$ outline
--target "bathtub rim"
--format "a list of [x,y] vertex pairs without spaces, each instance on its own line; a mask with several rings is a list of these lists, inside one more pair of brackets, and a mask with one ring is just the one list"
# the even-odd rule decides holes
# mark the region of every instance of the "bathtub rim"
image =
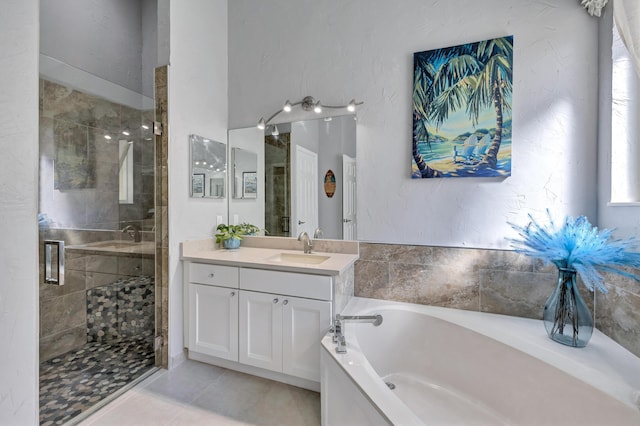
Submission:
[[[372,314],[375,310],[390,309],[403,310],[431,316],[463,327],[523,352],[587,384],[617,400],[640,413],[640,363],[640,359],[595,328],[591,340],[585,348],[574,348],[559,344],[548,338],[542,321],[505,315],[432,306],[357,297],[353,297],[341,313],[346,315],[361,314]],[[423,424],[413,413],[407,418],[402,411],[404,403],[386,387],[360,349],[357,339],[349,338],[348,325],[345,330],[347,354],[336,354],[331,333],[322,338],[322,346],[353,382],[387,420],[395,424]]]

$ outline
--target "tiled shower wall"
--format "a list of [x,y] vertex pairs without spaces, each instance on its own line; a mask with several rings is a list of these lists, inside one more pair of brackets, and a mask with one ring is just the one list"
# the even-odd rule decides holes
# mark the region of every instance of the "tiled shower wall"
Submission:
[[[154,202],[154,143],[152,132],[153,110],[139,110],[103,99],[48,80],[40,79],[40,212],[45,214],[51,227],[81,229],[121,229],[123,224],[135,223],[142,229],[151,230],[153,226]],[[119,204],[119,139],[131,140],[134,166],[133,187],[133,204]],[[130,136],[123,135],[121,131],[129,129]],[[111,135],[111,140],[105,139],[104,135]],[[75,162],[67,160],[70,154]],[[149,127],[144,130],[142,123]]]
[[[539,261],[510,251],[367,243],[360,243],[360,258],[355,265],[355,295],[365,297],[509,315],[537,319],[541,319],[544,303],[555,287],[558,272],[553,265],[545,266]],[[579,289],[594,315],[596,327],[636,355],[640,357],[640,283],[617,275],[604,275],[609,293],[592,295],[582,284]]]
[[[65,257],[65,283],[62,287],[44,283],[44,265],[40,263],[40,288],[39,292],[40,308],[40,361],[42,362],[81,346],[87,342],[87,290],[111,285],[119,280],[142,276],[155,276],[155,262],[152,255],[131,255],[124,257],[79,253],[68,250]],[[66,245],[78,244],[88,242],[111,240],[122,238],[123,234],[119,231],[48,230],[40,232],[40,261],[44,260],[42,239],[64,240]],[[143,239],[153,239],[153,233],[143,232]]]

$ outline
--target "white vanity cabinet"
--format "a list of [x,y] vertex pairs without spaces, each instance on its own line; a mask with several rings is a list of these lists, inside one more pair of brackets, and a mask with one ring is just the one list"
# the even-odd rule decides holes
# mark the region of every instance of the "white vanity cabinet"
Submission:
[[189,281],[188,288],[188,349],[204,354],[228,360],[238,361],[238,268],[224,266],[194,263],[187,263]]
[[239,358],[242,363],[318,382],[320,378],[320,341],[331,325],[333,281],[330,276],[311,275],[291,272],[272,271],[241,268],[240,273],[240,317]]
[[327,331],[331,322],[331,302],[283,295],[242,290],[240,294],[240,319],[239,358],[241,363],[258,367],[318,382],[320,381],[320,340]]
[[[183,256],[185,291],[184,298],[185,306],[184,345],[188,350],[188,358],[318,391],[320,387],[320,367],[321,339],[330,328],[334,306],[334,291],[342,291],[342,287],[337,285],[341,264],[320,274],[313,267],[292,267],[285,263],[276,269],[271,261],[263,261],[269,267],[261,268],[258,262],[245,260],[242,255],[271,258],[275,255],[270,252],[264,253],[258,249],[244,248],[241,252],[207,251],[202,258],[195,255]],[[348,255],[346,262],[352,263],[358,256]],[[326,256],[340,258],[339,253]]]

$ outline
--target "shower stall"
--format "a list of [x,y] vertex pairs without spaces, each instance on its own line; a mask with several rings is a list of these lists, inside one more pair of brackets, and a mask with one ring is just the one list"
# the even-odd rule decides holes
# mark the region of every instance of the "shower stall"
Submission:
[[[40,324],[40,424],[62,424],[77,419],[162,364],[161,291],[157,290],[157,212],[157,162],[156,145],[161,138],[153,128],[157,121],[154,89],[156,60],[144,60],[146,46],[158,45],[155,39],[156,11],[155,0],[124,1],[116,0],[94,3],[71,0],[62,3],[51,0],[41,0],[39,204],[40,270],[39,298]],[[112,67],[107,59],[120,60],[125,62],[120,74],[116,62]],[[137,75],[129,79],[133,69]]]

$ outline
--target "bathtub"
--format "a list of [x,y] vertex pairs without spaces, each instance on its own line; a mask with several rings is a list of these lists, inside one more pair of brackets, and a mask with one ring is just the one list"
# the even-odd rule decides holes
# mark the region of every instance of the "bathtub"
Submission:
[[321,405],[323,425],[571,425],[640,425],[640,360],[596,329],[587,348],[570,348],[548,339],[542,321],[491,314],[353,297],[343,312],[347,315],[380,313],[384,321],[378,328],[369,323],[345,322],[342,333],[346,336],[347,354],[336,353],[331,333],[323,337],[321,355]]

